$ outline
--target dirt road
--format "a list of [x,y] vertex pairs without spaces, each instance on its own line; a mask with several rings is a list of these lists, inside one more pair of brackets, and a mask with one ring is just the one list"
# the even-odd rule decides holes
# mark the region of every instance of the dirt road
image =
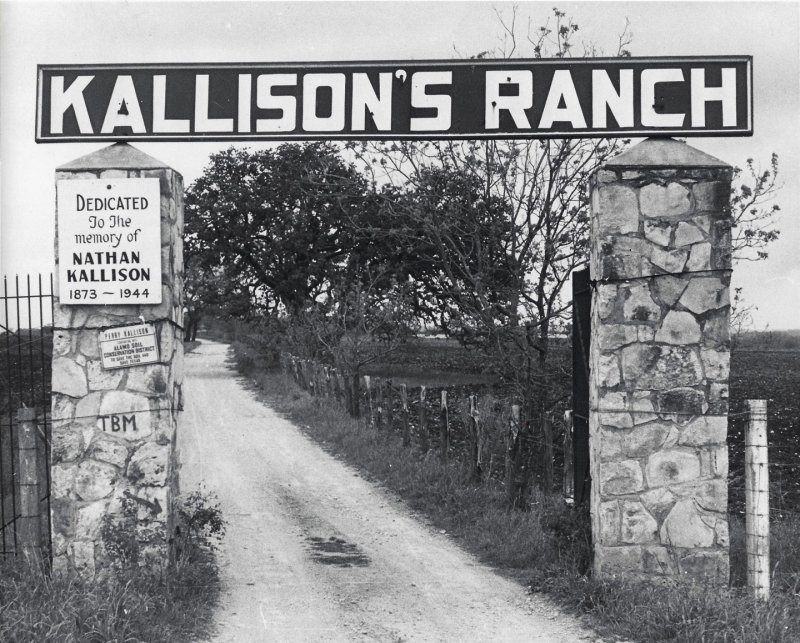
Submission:
[[538,597],[527,596],[521,587],[498,576],[435,531],[415,520],[397,499],[359,477],[356,471],[330,456],[287,421],[256,400],[226,364],[227,345],[206,341],[186,358],[186,401],[179,445],[183,464],[180,486],[187,491],[201,481],[218,494],[230,526],[219,556],[224,596],[216,618],[218,630],[213,640],[229,642],[266,641],[288,642],[311,641],[538,641],[551,643],[594,640],[590,633]]

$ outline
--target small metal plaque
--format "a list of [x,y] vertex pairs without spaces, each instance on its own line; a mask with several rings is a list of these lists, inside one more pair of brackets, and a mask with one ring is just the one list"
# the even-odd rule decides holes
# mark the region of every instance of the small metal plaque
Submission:
[[112,328],[102,331],[99,339],[102,357],[102,365],[104,369],[114,369],[155,363],[159,362],[159,355],[157,339],[154,325],[150,323],[144,323],[135,325]]

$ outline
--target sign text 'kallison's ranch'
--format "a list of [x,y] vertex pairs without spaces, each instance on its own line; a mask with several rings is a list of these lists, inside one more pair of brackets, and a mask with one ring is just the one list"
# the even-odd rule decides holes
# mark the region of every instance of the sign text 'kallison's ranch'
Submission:
[[516,138],[678,135],[752,135],[752,59],[746,56],[724,57],[431,61],[273,64],[39,66],[36,141],[120,140],[377,139]]

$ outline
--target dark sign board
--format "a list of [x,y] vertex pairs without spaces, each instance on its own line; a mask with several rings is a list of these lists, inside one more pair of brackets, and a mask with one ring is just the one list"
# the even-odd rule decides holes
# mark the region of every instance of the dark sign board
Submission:
[[747,56],[722,57],[475,60],[321,63],[233,64],[39,65],[36,137],[37,142],[75,141],[364,139],[569,138],[624,136],[752,136],[752,58]]

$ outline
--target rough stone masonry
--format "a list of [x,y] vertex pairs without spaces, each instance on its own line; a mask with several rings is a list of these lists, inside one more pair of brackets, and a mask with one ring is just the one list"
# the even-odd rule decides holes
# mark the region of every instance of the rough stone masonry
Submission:
[[591,273],[595,288],[592,303],[590,448],[592,484],[592,516],[596,571],[601,575],[622,575],[630,577],[689,577],[706,581],[727,582],[729,576],[727,502],[727,428],[729,357],[729,291],[731,260],[731,226],[729,203],[732,169],[723,162],[672,139],[648,139],[606,164],[593,176]]
[[[55,297],[52,387],[51,505],[53,532],[53,568],[57,571],[75,571],[83,575],[93,575],[102,565],[105,553],[99,534],[104,516],[120,517],[124,501],[136,510],[136,538],[141,543],[144,563],[165,564],[169,554],[168,538],[172,532],[172,498],[177,489],[175,438],[179,410],[182,404],[183,350],[181,329],[183,312],[183,266],[182,259],[183,203],[182,177],[163,163],[126,144],[116,144],[57,168],[56,180],[108,179],[156,177],[160,181],[162,300],[158,305],[64,305]],[[154,323],[160,356],[159,363],[104,370],[98,340],[102,329],[144,322]]]

